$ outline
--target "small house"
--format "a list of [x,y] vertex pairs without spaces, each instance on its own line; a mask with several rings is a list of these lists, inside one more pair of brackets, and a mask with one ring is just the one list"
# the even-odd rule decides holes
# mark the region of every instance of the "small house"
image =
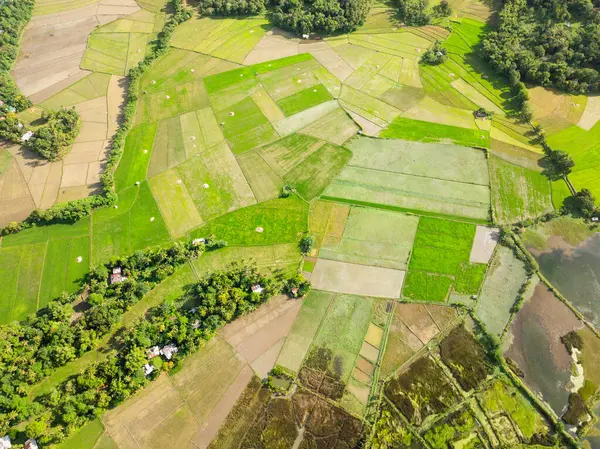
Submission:
[[160,355],[161,354],[160,349],[158,346],[153,346],[155,347],[150,348],[147,352],[148,359],[152,359]]
[[30,439],[26,441],[23,447],[25,449],[39,449],[38,445],[35,439]]
[[126,280],[127,278],[128,277],[122,275],[122,269],[119,267],[114,267],[110,276],[110,284],[120,283]]
[[251,287],[253,293],[257,293],[259,294],[264,290],[260,284],[256,284]]
[[148,377],[155,369],[155,367],[149,364],[145,364],[143,367],[143,371],[145,376]]
[[32,131],[28,131],[21,137],[21,141],[24,142],[29,141],[34,134]]
[[0,439],[0,449],[8,449],[12,447],[11,441],[9,436],[8,435],[1,438]]
[[203,238],[196,238],[198,239],[194,239],[192,243],[194,246],[198,246],[200,243],[204,243],[207,241]]
[[163,347],[161,351],[162,355],[168,360],[171,360],[174,354],[178,352],[178,348],[175,345],[171,344]]
[[193,324],[192,323],[192,328],[194,329],[198,329],[200,326],[200,322],[199,320],[195,320]]
[[594,222],[599,222],[600,220],[600,218],[596,216],[595,216],[591,218],[591,221]]

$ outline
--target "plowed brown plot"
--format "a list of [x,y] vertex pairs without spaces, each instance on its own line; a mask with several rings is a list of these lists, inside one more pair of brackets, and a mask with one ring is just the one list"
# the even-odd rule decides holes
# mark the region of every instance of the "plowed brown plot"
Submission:
[[414,304],[396,304],[388,335],[381,367],[381,377],[385,378],[397,370],[437,334],[451,325],[458,316],[456,310],[450,307]]
[[288,334],[302,304],[301,301],[291,300],[281,296],[274,299],[251,314],[241,318],[229,324],[219,331],[220,335],[247,361],[261,378],[265,378],[274,365],[285,338]]

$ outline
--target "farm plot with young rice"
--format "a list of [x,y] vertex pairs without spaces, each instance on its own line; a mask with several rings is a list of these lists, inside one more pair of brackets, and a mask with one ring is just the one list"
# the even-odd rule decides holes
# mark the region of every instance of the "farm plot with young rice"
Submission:
[[[484,222],[489,219],[489,209],[490,195],[487,161],[484,152],[470,148],[441,144],[427,144],[397,140],[381,140],[366,138],[361,138],[352,141],[349,145],[353,155],[347,166],[323,193],[325,198],[358,204],[375,205],[394,210],[403,210],[470,218]],[[440,164],[432,165],[430,160],[436,160]]]

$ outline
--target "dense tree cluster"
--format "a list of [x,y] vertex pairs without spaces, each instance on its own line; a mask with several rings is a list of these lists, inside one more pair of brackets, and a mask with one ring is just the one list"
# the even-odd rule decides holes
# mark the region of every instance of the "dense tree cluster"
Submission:
[[0,98],[5,104],[0,106],[0,112],[3,112],[3,106],[9,105],[20,111],[30,106],[30,101],[24,96],[21,93],[10,76],[9,73],[18,55],[20,38],[23,30],[31,18],[34,4],[34,0],[6,0],[0,3]]
[[274,5],[273,22],[278,26],[295,32],[299,34],[308,34],[312,32],[318,32],[328,34],[340,32],[349,32],[355,30],[363,24],[367,16],[370,4],[369,0],[275,0]]
[[255,15],[263,13],[265,10],[265,0],[237,0],[233,1],[227,0],[199,0],[198,5],[201,14],[206,15],[232,16],[247,15]]
[[497,68],[513,79],[522,80],[546,86],[552,86],[571,92],[584,93],[598,89],[600,61],[600,25],[599,0],[507,0],[499,14],[498,28],[488,34],[483,42],[483,52],[485,57]]
[[443,63],[448,59],[447,53],[447,49],[443,48],[442,44],[438,41],[436,41],[433,46],[424,53],[421,59],[422,63],[433,65],[438,65]]
[[431,16],[428,10],[428,0],[398,0],[398,13],[401,19],[404,21],[405,25],[412,26],[421,26],[428,25],[431,20]]
[[[177,243],[169,248],[135,252],[131,257],[113,259],[106,265],[93,270],[88,277],[90,309],[83,313],[77,320],[73,320],[72,297],[66,296],[51,303],[35,315],[30,316],[22,323],[0,326],[0,416],[0,434],[16,423],[40,411],[40,404],[31,404],[27,397],[27,386],[37,382],[57,368],[73,360],[96,346],[100,338],[108,333],[124,312],[135,303],[156,284],[174,272],[177,267],[200,254],[204,249],[203,245]],[[109,283],[112,267],[119,267],[126,278],[123,282]]]
[[25,143],[27,147],[51,161],[62,159],[80,132],[81,124],[81,119],[75,108],[67,109],[63,108],[57,111],[45,111],[42,117],[46,124],[34,131],[33,137]]
[[[119,338],[119,350],[112,353],[103,361],[92,366],[61,384],[56,390],[41,399],[35,416],[25,430],[28,437],[34,437],[45,443],[57,442],[109,408],[121,402],[143,387],[162,370],[170,370],[188,354],[194,352],[213,336],[218,328],[238,317],[254,310],[281,290],[282,284],[275,278],[261,274],[253,264],[235,263],[225,270],[215,272],[191,287],[184,297],[175,302],[167,301],[151,311],[149,317],[140,321]],[[147,352],[150,347],[167,345],[174,344],[179,350],[170,361],[164,361],[159,358],[150,360]],[[148,378],[144,375],[143,366],[150,362],[156,369]],[[256,285],[260,285],[263,291],[255,292],[251,289]]]

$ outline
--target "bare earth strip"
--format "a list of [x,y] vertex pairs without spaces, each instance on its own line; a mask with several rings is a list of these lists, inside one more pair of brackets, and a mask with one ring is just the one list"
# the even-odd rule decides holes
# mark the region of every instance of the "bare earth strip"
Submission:
[[577,124],[581,128],[588,131],[600,120],[600,96],[588,96],[586,107],[581,118]]
[[481,226],[477,226],[470,257],[470,262],[475,263],[482,263],[487,264],[491,258],[500,237],[499,230],[496,228],[490,228]]
[[367,266],[360,265],[328,260],[323,259],[319,259],[312,274],[311,279],[314,288],[322,290],[344,293],[378,297],[395,298],[399,297],[405,275],[404,271],[392,269]]

